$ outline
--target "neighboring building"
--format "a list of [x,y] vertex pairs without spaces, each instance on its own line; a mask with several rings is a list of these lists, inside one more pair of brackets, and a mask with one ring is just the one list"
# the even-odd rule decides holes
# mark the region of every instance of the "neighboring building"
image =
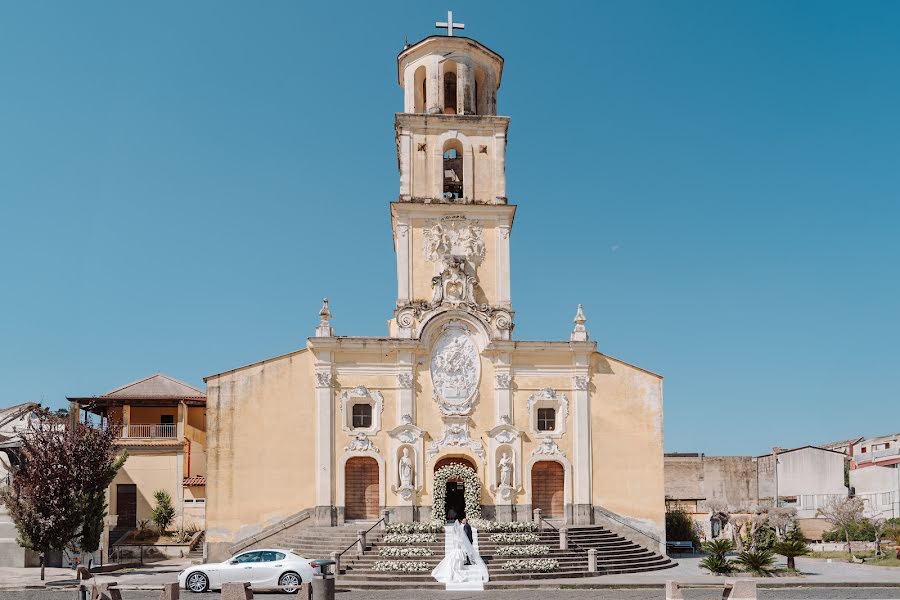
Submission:
[[888,467],[900,463],[900,434],[896,433],[877,437],[861,439],[850,448],[849,454],[851,460],[850,470],[875,466]]
[[81,409],[100,417],[100,426],[117,428],[116,445],[128,451],[129,457],[109,488],[108,548],[141,520],[150,519],[155,503],[153,495],[156,490],[165,490],[170,494],[177,511],[176,522],[178,526],[205,528],[206,493],[206,394],[201,390],[162,374],[158,373],[94,397],[69,397],[71,414],[78,415]]
[[[302,349],[208,377],[209,461],[207,555],[212,561],[228,555],[228,547],[269,527],[298,522],[333,525],[356,521],[376,521],[386,509],[396,521],[430,520],[436,470],[446,464],[461,463],[474,472],[478,482],[449,481],[444,489],[448,511],[465,512],[464,493],[478,485],[484,517],[505,520],[530,520],[535,507],[558,523],[599,523],[623,531],[618,518],[644,533],[628,532],[656,551],[664,551],[664,504],[662,377],[600,352],[589,337],[580,305],[573,330],[566,341],[514,341],[510,277],[510,239],[516,207],[506,197],[505,163],[509,118],[495,114],[504,59],[480,43],[466,37],[432,36],[404,48],[397,59],[399,82],[404,91],[404,111],[394,117],[401,196],[389,206],[397,269],[397,298],[385,337],[347,337],[334,335],[327,301],[321,310],[319,327]],[[545,239],[530,240],[566,259],[549,230]]]
[[[756,457],[744,456],[706,456],[702,454],[672,453],[665,455],[666,504],[669,509],[680,508],[691,515],[708,537],[716,537],[717,525],[712,522],[720,519],[713,511],[719,504],[731,513],[749,513],[753,507],[773,506],[776,487],[775,455],[771,454]],[[830,528],[829,524],[817,516],[817,510],[832,496],[847,497],[848,491],[844,484],[844,469],[846,457],[839,452],[812,446],[778,451],[777,490],[779,505],[793,507],[797,510],[797,517],[804,532],[810,539],[820,539],[822,532]]]
[[842,452],[849,457],[849,481],[852,493],[864,500],[867,515],[894,518],[900,517],[900,433],[867,438],[859,437],[826,445],[829,447]]
[[794,507],[797,511],[797,517],[805,534],[812,539],[819,539],[822,532],[831,529],[829,525],[817,516],[817,511],[832,497],[845,498],[848,494],[844,476],[846,457],[839,452],[814,446],[805,446],[788,450],[778,450],[777,483],[776,479],[775,456],[771,454],[757,457],[757,476],[760,504],[772,506],[776,489],[780,505]]
[[[10,484],[13,469],[19,462],[19,451],[22,444],[20,434],[27,427],[32,414],[41,405],[34,403],[25,403],[0,410],[0,489]],[[0,502],[0,567],[26,567],[39,565],[39,554],[23,548],[18,544],[16,528],[4,505]]]
[[749,456],[708,456],[698,453],[667,453],[664,458],[665,466],[666,498],[667,508],[678,508],[691,514],[708,514],[717,503],[729,508],[746,509],[759,502],[757,482],[756,460]]

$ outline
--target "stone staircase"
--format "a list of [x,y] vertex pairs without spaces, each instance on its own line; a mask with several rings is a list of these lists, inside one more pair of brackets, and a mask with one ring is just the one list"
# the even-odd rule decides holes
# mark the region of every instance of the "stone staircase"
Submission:
[[199,537],[193,547],[188,554],[188,558],[191,560],[191,564],[201,564],[203,561],[203,552],[205,537],[205,531],[200,533]]
[[[569,527],[569,550],[559,550],[559,533],[551,530],[540,533],[540,544],[550,546],[550,553],[536,558],[551,558],[559,561],[559,568],[551,572],[513,572],[503,569],[503,563],[514,558],[530,558],[526,556],[497,556],[497,545],[489,540],[489,534],[480,535],[479,550],[488,570],[491,584],[528,579],[554,579],[584,577],[658,570],[675,566],[674,562],[601,527]],[[437,542],[429,544],[417,544],[416,547],[429,547],[434,554],[430,557],[402,559],[423,561],[429,565],[429,571],[414,573],[381,572],[372,569],[377,560],[393,560],[379,557],[381,531],[374,530],[367,537],[367,549],[358,559],[353,548],[341,558],[341,573],[338,578],[339,585],[350,588],[366,588],[393,589],[414,587],[443,589],[443,585],[431,578],[430,572],[444,556],[444,533],[437,533]],[[597,572],[588,572],[587,551],[590,547],[597,550]],[[347,533],[341,549],[351,543],[355,537],[355,527],[351,536]],[[321,543],[316,548],[325,548]]]

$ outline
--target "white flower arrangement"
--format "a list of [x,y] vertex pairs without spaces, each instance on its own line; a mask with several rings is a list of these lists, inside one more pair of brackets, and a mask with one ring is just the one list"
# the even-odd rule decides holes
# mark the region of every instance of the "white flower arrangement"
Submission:
[[512,559],[503,564],[502,568],[506,570],[515,571],[534,571],[547,572],[557,570],[559,565],[558,560],[546,558],[532,558],[528,559]]
[[391,545],[405,545],[418,544],[437,543],[437,536],[432,533],[410,533],[406,534],[402,533],[386,533],[383,539],[383,543]]
[[418,572],[429,571],[429,565],[423,561],[376,561],[373,566],[373,570],[384,572]]
[[449,464],[442,467],[435,472],[433,480],[433,492],[432,521],[446,522],[446,483],[453,478],[461,478],[464,483],[464,499],[466,516],[470,519],[481,519],[481,482],[473,469],[461,464]]
[[498,546],[496,552],[499,556],[535,556],[548,554],[550,550],[548,545],[540,545],[531,544],[527,545],[516,545]]
[[401,547],[383,546],[379,548],[379,556],[389,558],[429,557],[433,555],[433,551],[427,547]]
[[397,523],[391,523],[386,526],[386,533],[393,533],[408,534],[415,533],[429,533],[442,532],[444,527],[443,523],[435,521],[429,522]]
[[539,542],[540,538],[538,534],[529,532],[514,533],[495,533],[490,535],[489,540],[497,544],[533,544]]
[[513,522],[501,522],[477,518],[474,519],[470,518],[469,523],[478,531],[487,533],[494,532],[501,532],[505,533],[518,532],[532,532],[537,530],[537,524],[531,521]]

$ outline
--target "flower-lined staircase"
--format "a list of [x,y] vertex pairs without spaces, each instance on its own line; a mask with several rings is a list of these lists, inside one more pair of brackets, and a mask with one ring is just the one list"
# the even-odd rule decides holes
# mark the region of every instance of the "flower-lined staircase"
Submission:
[[[568,529],[569,541],[567,550],[559,550],[559,533],[555,531],[536,532],[539,540],[533,544],[549,546],[549,554],[507,556],[498,554],[498,546],[503,545],[490,541],[490,533],[479,534],[479,551],[488,569],[490,580],[486,587],[526,579],[550,579],[600,576],[608,574],[631,573],[665,569],[675,566],[674,562],[601,527],[595,526],[572,527]],[[341,557],[341,572],[336,580],[339,586],[349,588],[376,588],[393,589],[417,587],[443,589],[443,585],[432,579],[430,572],[444,556],[444,532],[434,533],[436,541],[408,545],[432,550],[431,557],[385,557],[380,554],[381,548],[405,546],[384,544],[381,530],[373,530],[367,537],[367,549],[357,558],[355,548]],[[512,571],[502,568],[507,561],[528,558],[551,559],[558,562],[558,567],[550,571]],[[412,572],[382,571],[375,568],[377,562],[394,560],[424,562],[428,570]],[[588,572],[588,548],[597,550],[597,572]],[[345,538],[349,545],[352,540]]]

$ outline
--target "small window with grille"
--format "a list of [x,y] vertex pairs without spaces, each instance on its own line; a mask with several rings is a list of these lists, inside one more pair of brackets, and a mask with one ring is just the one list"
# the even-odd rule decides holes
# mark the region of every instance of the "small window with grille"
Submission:
[[372,408],[371,404],[362,403],[364,404],[355,404],[352,408],[352,425],[354,429],[364,429],[372,427]]
[[537,408],[537,429],[540,431],[554,431],[556,422],[556,410],[553,408]]

